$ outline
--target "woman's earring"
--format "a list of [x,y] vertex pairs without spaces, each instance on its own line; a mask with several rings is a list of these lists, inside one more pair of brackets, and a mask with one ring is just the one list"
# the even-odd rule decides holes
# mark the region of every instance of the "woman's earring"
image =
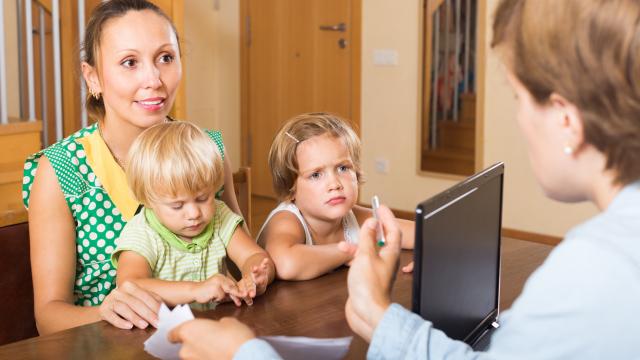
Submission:
[[101,95],[100,93],[96,92],[93,88],[89,88],[89,91],[92,96],[93,97],[97,100],[99,100]]
[[567,145],[564,146],[563,150],[564,154],[569,155],[573,154],[574,150],[571,146],[567,144]]

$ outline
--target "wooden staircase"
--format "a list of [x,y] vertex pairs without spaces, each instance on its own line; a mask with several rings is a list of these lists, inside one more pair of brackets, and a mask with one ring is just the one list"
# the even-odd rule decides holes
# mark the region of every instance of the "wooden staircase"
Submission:
[[475,148],[476,144],[475,137],[475,103],[476,101],[475,94],[460,94],[461,108],[459,119],[457,122],[450,120],[437,122],[437,147],[433,149],[427,149],[422,152],[422,170],[426,171],[467,176],[475,173]]
[[0,170],[0,227],[25,222],[27,219],[27,214],[22,201],[22,190],[23,168],[24,161],[28,155],[35,153],[41,149],[41,136],[42,124],[40,121],[28,122],[20,121],[11,118],[9,123],[0,125]]

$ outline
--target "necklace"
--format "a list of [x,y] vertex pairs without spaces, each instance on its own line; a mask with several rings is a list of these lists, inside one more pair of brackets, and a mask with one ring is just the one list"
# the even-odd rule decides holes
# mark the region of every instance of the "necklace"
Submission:
[[99,134],[110,153],[113,158],[115,159],[117,164],[123,169],[125,168],[126,164],[126,162],[119,157],[115,155],[115,154],[110,147],[105,138],[102,132],[99,122],[97,126]]

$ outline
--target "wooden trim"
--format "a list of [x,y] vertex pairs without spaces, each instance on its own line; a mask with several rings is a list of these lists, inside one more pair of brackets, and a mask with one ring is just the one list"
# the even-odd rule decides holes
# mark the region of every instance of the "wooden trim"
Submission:
[[502,236],[543,244],[550,245],[554,246],[559,244],[563,238],[554,236],[536,233],[519,230],[508,228],[502,227]]
[[26,209],[23,208],[19,209],[11,210],[0,212],[0,227],[3,227],[23,223],[28,221],[28,214]]
[[362,0],[351,0],[351,44],[351,95],[351,120],[355,126],[358,133],[361,137],[361,77],[362,55]]
[[420,41],[418,46],[422,48],[422,60],[420,63],[419,73],[422,79],[421,90],[422,90],[420,116],[421,138],[420,144],[417,148],[418,154],[417,158],[418,162],[418,170],[423,171],[422,156],[423,152],[429,148],[430,127],[429,124],[430,120],[431,86],[432,81],[431,77],[432,57],[432,35],[431,30],[433,26],[432,21],[433,17],[433,13],[429,7],[432,0],[424,0],[422,12],[422,30],[419,37]]
[[[186,109],[186,69],[188,61],[189,60],[182,56],[182,77],[178,87],[172,110],[172,114],[174,118],[183,120],[187,118]],[[184,36],[184,0],[172,0],[171,7],[171,18],[178,34]],[[181,49],[184,50],[184,41],[182,37],[181,40],[182,44],[180,44]]]
[[8,135],[21,133],[36,132],[40,132],[42,129],[42,123],[39,119],[38,121],[27,121],[11,122],[8,124],[4,124],[0,125],[0,135]]
[[240,149],[241,155],[241,166],[250,166],[249,160],[250,154],[248,147],[250,143],[249,138],[249,90],[249,52],[247,26],[247,18],[249,15],[249,0],[240,0],[240,9],[239,13],[240,19],[239,23],[240,27],[240,77],[241,81],[240,86],[240,111],[241,145]]
[[[554,246],[558,244],[562,241],[562,238],[554,236],[530,232],[508,228],[502,227],[502,236],[507,237],[548,245]],[[413,212],[402,210],[392,209],[392,211],[397,218],[415,221],[415,213]],[[360,203],[359,205],[362,206],[369,207],[369,205]]]
[[487,8],[486,1],[477,1],[477,23],[478,25],[476,39],[477,54],[476,63],[476,68],[477,74],[475,82],[476,89],[475,140],[475,147],[474,145],[475,157],[474,161],[476,173],[480,171],[485,167],[484,162],[484,129],[485,123],[484,119],[485,97],[485,75],[487,42],[485,38],[487,33],[486,30],[486,20]]
[[62,104],[63,138],[69,135],[80,129],[80,109],[81,105],[79,80],[80,76],[79,69],[80,69],[78,56],[79,50],[77,8],[72,2],[61,1],[60,4],[60,25],[61,67],[62,97]]

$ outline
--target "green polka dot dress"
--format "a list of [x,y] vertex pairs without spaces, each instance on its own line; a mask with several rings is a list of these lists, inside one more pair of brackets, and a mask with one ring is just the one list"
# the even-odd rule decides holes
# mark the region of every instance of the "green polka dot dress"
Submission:
[[[74,301],[76,305],[93,306],[101,304],[105,297],[115,286],[116,269],[112,265],[110,259],[115,247],[115,242],[126,222],[120,211],[116,206],[87,161],[87,157],[82,144],[78,140],[97,131],[97,125],[93,124],[79,131],[49,147],[27,158],[24,165],[23,188],[22,194],[24,205],[28,208],[30,193],[39,160],[42,155],[46,155],[54,170],[68,206],[75,222],[77,256],[74,291]],[[213,139],[221,154],[224,154],[224,148],[220,132],[206,130],[207,134]]]

